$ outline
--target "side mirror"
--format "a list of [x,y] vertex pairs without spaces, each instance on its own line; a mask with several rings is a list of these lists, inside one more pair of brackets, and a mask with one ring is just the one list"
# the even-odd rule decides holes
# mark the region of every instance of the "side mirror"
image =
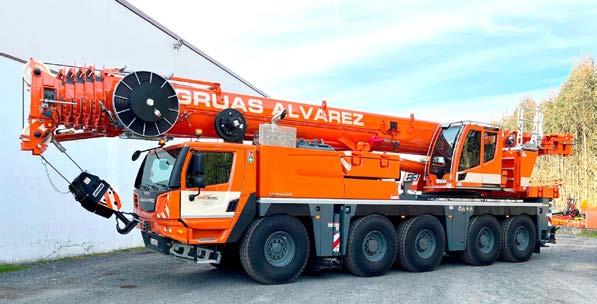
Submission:
[[432,158],[432,163],[436,163],[441,165],[445,164],[445,158],[441,156],[437,156]]
[[191,161],[191,166],[189,167],[189,171],[187,175],[188,177],[188,182],[189,186],[194,187],[199,187],[197,194],[189,194],[189,200],[193,201],[200,193],[201,189],[205,187],[206,185],[204,173],[204,154],[198,153],[193,153]]
[[202,175],[193,175],[191,176],[190,177],[192,186],[194,187],[203,188],[206,186],[205,181],[205,177]]
[[141,155],[142,151],[138,150],[137,150],[132,154],[131,159],[132,161],[136,161],[139,157]]

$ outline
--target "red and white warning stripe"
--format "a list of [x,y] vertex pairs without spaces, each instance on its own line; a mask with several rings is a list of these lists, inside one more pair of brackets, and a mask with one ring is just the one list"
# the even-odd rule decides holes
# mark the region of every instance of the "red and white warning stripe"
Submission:
[[121,206],[121,202],[119,197],[117,193],[110,187],[104,194],[102,199],[101,202],[109,208],[117,211],[120,210]]
[[340,250],[340,234],[339,232],[335,232],[333,236],[333,252],[339,252]]

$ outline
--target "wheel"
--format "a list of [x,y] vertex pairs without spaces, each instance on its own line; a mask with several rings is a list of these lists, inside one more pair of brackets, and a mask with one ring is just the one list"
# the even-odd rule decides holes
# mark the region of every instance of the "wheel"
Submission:
[[513,262],[523,262],[529,260],[534,250],[536,243],[536,231],[534,223],[528,215],[518,215],[505,219],[501,224],[501,236],[502,240],[501,247],[501,258],[506,261]]
[[403,269],[413,272],[417,272],[430,271],[436,268],[441,262],[445,248],[445,233],[442,225],[436,217],[429,215],[422,215],[409,219],[399,225],[398,238],[398,262]]
[[346,268],[352,273],[356,275],[365,277],[382,275],[391,268],[394,262],[396,255],[397,233],[392,223],[386,217],[379,215],[370,215],[365,217],[358,219],[352,223],[349,234],[345,262]]
[[310,249],[309,236],[303,224],[295,217],[284,214],[280,214],[257,219],[249,226],[240,244],[240,258],[242,266],[250,277],[263,284],[282,284],[294,281],[303,271],[307,263]]
[[501,234],[500,225],[496,218],[491,215],[481,215],[473,218],[470,223],[467,235],[466,249],[461,254],[461,258],[466,264],[478,266],[493,264],[500,254]]
[[240,260],[239,252],[239,248],[238,244],[231,244],[226,246],[222,252],[222,256],[219,264],[209,263],[214,267],[221,270],[238,270],[242,268]]

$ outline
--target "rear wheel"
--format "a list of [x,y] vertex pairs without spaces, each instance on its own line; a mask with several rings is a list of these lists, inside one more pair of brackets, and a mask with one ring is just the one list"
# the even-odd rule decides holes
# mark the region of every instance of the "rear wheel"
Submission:
[[536,242],[536,231],[535,226],[531,218],[527,215],[523,214],[508,218],[502,222],[501,227],[502,240],[501,251],[501,258],[506,261],[513,262],[523,262],[529,260],[534,250]]
[[358,219],[352,223],[349,235],[345,261],[347,269],[352,273],[359,276],[375,276],[382,275],[391,268],[396,256],[397,234],[392,224],[386,217],[379,215],[371,215]]
[[474,217],[470,223],[467,236],[466,248],[461,254],[461,258],[466,264],[478,266],[493,264],[498,257],[500,253],[501,236],[500,225],[496,218],[491,215],[481,215],[483,216]]
[[445,236],[443,227],[436,217],[429,215],[422,215],[407,220],[401,223],[398,228],[398,261],[401,267],[408,271],[417,272],[429,271],[434,269],[441,263],[445,248]]
[[310,247],[309,236],[303,224],[296,218],[289,215],[281,214],[257,219],[248,227],[240,246],[240,260],[247,274],[257,281],[264,284],[280,284],[292,282],[301,274],[307,263]]

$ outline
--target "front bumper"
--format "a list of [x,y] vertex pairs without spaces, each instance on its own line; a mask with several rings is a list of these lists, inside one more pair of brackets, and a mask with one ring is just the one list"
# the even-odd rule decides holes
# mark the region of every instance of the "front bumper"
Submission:
[[171,255],[177,257],[192,260],[198,263],[204,264],[207,263],[212,263],[219,264],[221,259],[221,252],[216,250],[216,248],[209,248],[197,245],[182,244],[173,240],[157,234],[147,231],[141,231],[145,247],[167,255]]

